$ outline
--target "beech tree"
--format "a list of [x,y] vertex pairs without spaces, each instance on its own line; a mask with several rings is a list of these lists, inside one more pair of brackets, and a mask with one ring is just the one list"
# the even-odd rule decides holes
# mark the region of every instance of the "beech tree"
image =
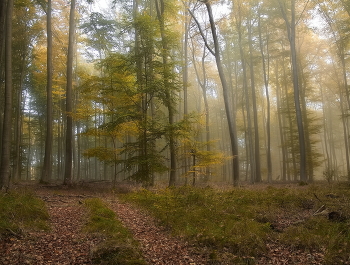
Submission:
[[232,169],[233,175],[233,182],[234,186],[238,186],[239,176],[239,166],[238,147],[236,131],[236,126],[234,120],[232,116],[232,112],[231,105],[229,101],[229,91],[228,93],[229,88],[226,79],[221,60],[220,50],[216,28],[211,6],[210,1],[206,0],[207,1],[203,1],[207,9],[211,31],[212,36],[214,44],[214,51],[208,46],[207,41],[201,29],[199,24],[192,13],[193,18],[196,20],[198,26],[204,41],[205,41],[206,45],[210,52],[214,55],[222,86],[224,100],[225,106],[225,110],[227,119],[230,138],[231,146],[231,150],[233,158],[233,171]]
[[10,174],[11,170],[10,166],[11,154],[11,142],[12,120],[12,60],[12,26],[13,4],[13,0],[8,0],[7,3],[5,30],[6,34],[5,35],[5,91],[4,114],[3,128],[2,139],[1,162],[0,173],[0,190],[8,189],[10,178]]
[[47,31],[47,73],[46,96],[47,100],[46,105],[46,131],[45,148],[45,152],[44,161],[41,179],[42,182],[46,182],[50,181],[52,174],[52,156],[53,134],[53,121],[52,90],[53,66],[52,50],[53,46],[52,45],[52,20],[51,16],[52,12],[52,7],[51,0],[48,0],[46,13],[47,19],[47,25],[46,23]]
[[73,106],[72,107],[73,101],[73,62],[74,50],[75,28],[75,5],[76,1],[72,0],[71,3],[69,21],[69,39],[68,43],[67,66],[67,74],[66,79],[67,77],[66,92],[66,107],[65,111],[66,121],[66,134],[65,139],[66,137],[65,158],[65,162],[64,185],[70,185],[72,180],[73,153],[73,120],[72,116]]

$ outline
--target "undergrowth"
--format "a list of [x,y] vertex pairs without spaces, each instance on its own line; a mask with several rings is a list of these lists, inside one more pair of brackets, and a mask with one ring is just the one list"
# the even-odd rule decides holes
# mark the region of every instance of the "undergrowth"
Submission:
[[[283,244],[306,250],[325,251],[325,264],[337,264],[329,261],[341,262],[349,258],[350,249],[349,222],[331,222],[324,216],[315,216],[311,215],[323,204],[327,204],[332,210],[342,206],[344,211],[348,206],[350,194],[346,189],[341,198],[341,206],[337,205],[336,201],[326,197],[329,192],[341,192],[337,187],[320,188],[312,185],[304,188],[282,188],[268,187],[264,189],[251,190],[247,189],[234,189],[227,191],[220,191],[209,188],[195,188],[189,187],[173,188],[157,191],[144,190],[120,196],[126,200],[135,203],[151,212],[162,224],[170,229],[174,235],[180,236],[207,248],[211,253],[207,256],[214,260],[220,260],[220,255],[229,256],[233,264],[254,264],[255,259],[266,252],[266,243],[271,240],[278,241]],[[282,218],[288,220],[303,212],[307,214],[297,224],[288,226],[282,231],[276,231],[273,226]]]
[[49,226],[48,222],[49,216],[44,202],[32,193],[27,191],[14,191],[7,193],[0,193],[0,236],[12,235],[19,235],[28,230],[48,230]]
[[127,230],[117,218],[116,214],[110,209],[107,206],[101,199],[95,198],[85,200],[84,204],[88,209],[89,216],[84,228],[84,232],[101,235],[103,239],[99,245],[92,251],[92,260],[93,264],[127,265],[146,264],[141,255],[137,242],[133,240],[131,233]]

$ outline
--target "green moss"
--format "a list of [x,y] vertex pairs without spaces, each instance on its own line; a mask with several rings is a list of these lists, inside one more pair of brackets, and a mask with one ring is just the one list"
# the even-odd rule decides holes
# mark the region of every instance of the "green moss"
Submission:
[[[312,250],[316,249],[325,253],[325,260],[331,264],[332,259],[339,263],[349,258],[346,253],[350,253],[349,230],[349,222],[331,222],[325,217],[313,217],[312,213],[319,209],[322,204],[326,203],[330,210],[341,209],[342,213],[350,218],[350,191],[342,186],[323,186],[310,185],[303,187],[293,186],[289,188],[268,187],[264,189],[253,190],[238,188],[226,191],[220,191],[209,188],[196,188],[188,187],[172,188],[153,192],[145,190],[123,195],[121,198],[134,203],[146,209],[151,213],[164,225],[171,229],[173,234],[184,237],[201,246],[206,246],[208,250],[208,259],[213,250],[217,250],[216,256],[228,256],[228,252],[236,258],[244,263],[249,256],[249,262],[266,252],[265,245],[270,240],[278,240],[282,243],[307,250]],[[281,217],[293,223],[295,217],[304,211],[304,215],[295,225],[284,226],[283,231],[275,232],[271,225],[279,222]],[[335,199],[326,197],[330,193],[340,195]],[[322,199],[322,203],[316,198],[315,194]]]
[[104,240],[93,250],[92,257],[93,264],[109,264],[114,265],[142,264],[146,264],[142,257],[136,241],[132,237],[131,233],[122,224],[117,218],[115,212],[108,208],[108,206],[100,199],[94,198],[92,199],[86,199],[84,205],[87,207],[89,214],[87,221],[84,227],[84,231],[90,233],[99,234],[104,237]]
[[49,215],[43,201],[30,192],[26,191],[20,192],[0,193],[0,234],[16,233],[20,233],[25,230],[45,230],[49,229],[48,218],[49,220]]

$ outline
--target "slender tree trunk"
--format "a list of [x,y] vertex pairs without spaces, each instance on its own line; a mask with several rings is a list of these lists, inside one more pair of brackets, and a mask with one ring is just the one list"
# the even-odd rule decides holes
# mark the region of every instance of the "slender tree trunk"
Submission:
[[1,165],[0,170],[0,189],[8,189],[9,185],[10,177],[10,169],[11,149],[12,115],[12,26],[13,4],[13,0],[8,0],[6,16],[6,20],[5,49],[5,98],[4,117],[2,139]]
[[253,57],[252,34],[251,32],[252,28],[251,21],[249,21],[248,32],[249,43],[250,61],[250,73],[251,83],[252,99],[253,111],[254,133],[254,147],[255,175],[254,182],[261,182],[262,178],[261,177],[261,171],[260,152],[260,148],[259,129],[258,122],[257,105],[256,101],[255,80],[254,68]]
[[276,91],[277,111],[278,121],[280,137],[281,144],[282,158],[282,181],[286,181],[287,165],[288,164],[287,157],[287,153],[285,140],[285,136],[283,130],[284,125],[282,117],[282,113],[281,108],[282,110],[281,104],[280,87],[278,71],[278,61],[276,61],[276,66],[275,70],[276,78]]
[[241,63],[242,67],[243,83],[243,94],[242,92],[243,97],[242,102],[245,102],[245,106],[242,110],[244,116],[244,110],[246,110],[247,117],[244,121],[246,120],[245,127],[245,141],[246,145],[247,163],[247,178],[249,172],[248,167],[250,170],[250,182],[253,183],[255,182],[256,174],[256,167],[253,144],[253,131],[251,115],[251,108],[250,97],[248,88],[247,65],[245,58],[245,55],[243,49],[242,41],[241,18],[239,13],[239,19],[236,26],[238,34],[238,44],[240,52]]
[[[268,77],[269,73],[269,59],[267,59],[268,63],[266,68],[266,62],[263,43],[262,34],[260,14],[259,15],[258,21],[259,37],[259,43],[260,51],[262,59],[262,63],[264,82],[266,98],[267,110],[266,124],[267,144],[267,149],[266,147],[267,155],[267,171],[268,169],[267,175],[268,173],[267,178],[268,182],[272,182],[272,169],[271,148],[271,125],[270,127],[271,119],[271,108],[270,104],[269,85]],[[266,41],[266,47],[268,53],[268,38]]]
[[285,9],[280,1],[281,11],[286,24],[287,31],[290,44],[291,53],[292,69],[294,96],[295,107],[297,123],[299,142],[300,162],[299,167],[300,181],[307,182],[306,165],[306,150],[305,143],[304,128],[302,114],[300,99],[300,91],[298,73],[297,55],[296,48],[295,37],[296,39],[296,32],[295,9],[295,0],[291,0],[291,21],[288,20]]
[[21,155],[22,133],[22,92],[23,82],[25,74],[24,72],[25,58],[25,52],[22,53],[21,59],[20,74],[19,81],[16,93],[17,93],[15,119],[15,129],[14,127],[15,135],[14,151],[13,166],[13,172],[12,176],[13,180],[18,180],[20,179],[22,163],[21,162],[22,158]]
[[52,156],[53,134],[53,117],[52,110],[53,106],[52,99],[52,77],[53,73],[52,54],[52,21],[51,17],[52,9],[51,0],[48,0],[47,5],[47,73],[46,96],[46,127],[45,150],[45,154],[44,161],[41,178],[41,182],[49,182],[52,177]]
[[73,85],[73,57],[74,49],[75,27],[75,8],[76,0],[72,0],[71,3],[69,25],[69,36],[67,66],[67,75],[66,98],[66,137],[65,160],[65,164],[64,185],[71,185],[72,179],[73,150],[73,124],[72,113],[73,107],[72,109],[73,99],[72,95]]
[[[0,64],[2,64],[3,57],[4,53],[5,43],[5,30],[6,8],[8,0],[2,0],[0,4]],[[0,68],[0,76],[1,76],[3,69],[2,65]]]
[[233,185],[238,187],[239,177],[239,167],[238,146],[238,142],[236,132],[236,125],[232,115],[232,111],[230,107],[231,105],[229,101],[229,87],[227,83],[222,64],[220,54],[220,50],[216,28],[213,16],[211,5],[209,0],[205,0],[204,2],[206,6],[208,13],[211,30],[214,44],[215,56],[216,63],[222,85],[224,101],[225,109],[228,125],[231,146],[231,150],[233,159],[232,167],[233,179]]
[[172,128],[174,123],[174,107],[172,101],[172,92],[169,87],[170,82],[169,78],[170,70],[168,64],[168,45],[166,39],[165,33],[164,16],[164,0],[155,0],[156,7],[157,13],[157,17],[160,25],[160,29],[162,41],[162,47],[163,51],[162,54],[164,74],[164,82],[166,97],[168,112],[168,120],[170,128],[169,137],[170,161],[170,169],[169,186],[174,186],[176,183],[176,154],[174,129]]
[[[193,58],[193,65],[199,86],[201,87],[204,104],[205,114],[205,125],[206,149],[209,153],[211,151],[210,144],[209,145],[210,139],[210,128],[209,124],[210,120],[210,112],[207,95],[207,76],[205,63],[206,53],[206,49],[207,48],[203,47],[202,59],[201,63],[202,75],[203,80],[200,79],[200,77],[198,69],[195,62],[195,55],[194,53],[192,54]],[[206,166],[206,178],[208,179],[210,176],[210,168]]]

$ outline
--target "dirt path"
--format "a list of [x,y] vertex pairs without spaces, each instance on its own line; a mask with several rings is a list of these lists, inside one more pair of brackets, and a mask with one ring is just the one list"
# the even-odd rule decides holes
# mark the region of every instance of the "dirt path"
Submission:
[[90,264],[90,249],[95,243],[95,239],[88,237],[80,232],[83,221],[83,217],[84,213],[83,209],[79,204],[79,198],[55,195],[40,196],[46,201],[48,210],[50,215],[51,231],[46,232],[42,231],[26,233],[25,235],[16,237],[15,236],[8,238],[0,243],[0,264],[8,265],[23,264],[31,264],[36,265],[43,264],[58,264],[62,265],[75,264]]
[[[0,241],[0,265],[20,265],[24,264],[39,265],[44,265],[51,264],[58,265],[91,264],[91,251],[98,242],[98,239],[80,232],[84,221],[84,209],[81,203],[86,196],[69,193],[68,191],[61,194],[56,194],[49,190],[40,190],[36,193],[46,202],[50,218],[51,230],[25,233],[22,235],[12,236],[4,240]],[[110,203],[111,208],[116,212],[120,220],[130,229],[134,236],[140,243],[141,249],[146,260],[149,264],[188,265],[193,265],[206,264],[205,259],[193,248],[186,243],[170,236],[168,231],[156,225],[155,220],[128,204],[122,203],[103,194],[101,197]]]
[[136,240],[140,242],[142,251],[146,260],[151,264],[166,265],[182,265],[186,264],[193,265],[206,264],[205,259],[197,250],[185,242],[170,236],[168,231],[157,225],[155,220],[129,204],[117,202],[111,202],[111,208],[116,211],[116,212],[123,224],[131,230]]

